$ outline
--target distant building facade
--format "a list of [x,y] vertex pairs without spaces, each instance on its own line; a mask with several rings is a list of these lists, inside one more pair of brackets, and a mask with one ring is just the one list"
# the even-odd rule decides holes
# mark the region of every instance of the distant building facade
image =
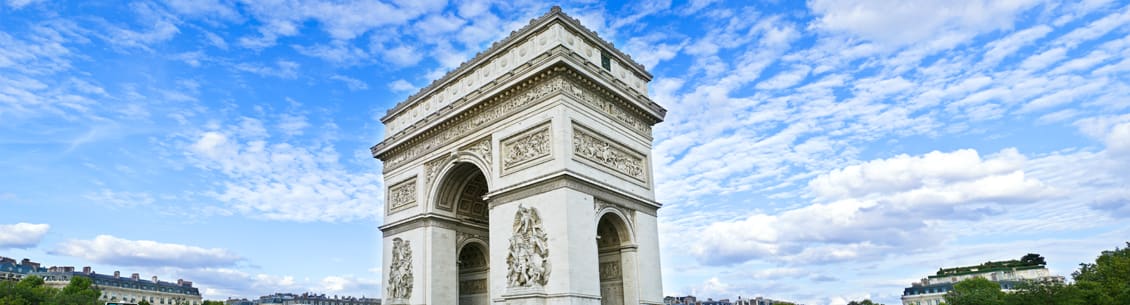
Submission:
[[[979,277],[998,283],[1005,292],[1013,291],[1020,284],[1027,282],[1064,282],[1064,277],[1050,274],[1042,257],[1035,254],[1030,254],[1021,260],[1013,260],[998,262],[987,262],[981,265],[941,269],[935,274],[914,283],[909,287],[905,288],[901,298],[903,305],[936,305],[944,303],[946,293],[952,290],[955,284],[963,280]],[[1039,259],[1028,259],[1034,256]]]
[[743,298],[739,296],[736,300],[725,299],[715,300],[708,298],[707,300],[703,301],[698,300],[695,296],[668,296],[664,298],[664,305],[770,305],[779,304],[786,301],[770,299],[761,297],[749,298]]
[[144,300],[153,305],[199,305],[203,302],[198,289],[192,286],[192,282],[179,279],[175,283],[171,282],[159,281],[155,275],[150,279],[141,279],[138,273],[134,273],[129,277],[121,277],[120,272],[116,271],[111,275],[99,274],[86,267],[81,271],[76,272],[73,267],[67,266],[65,267],[51,267],[44,271],[32,273],[43,278],[46,285],[60,289],[66,286],[74,276],[86,277],[92,280],[92,284],[101,291],[100,301],[107,304],[111,303],[120,304],[136,304]]
[[[744,299],[740,297],[735,301],[734,300],[733,305],[772,305],[781,303],[786,301],[784,301],[764,298],[760,297],[756,297],[751,299]],[[787,303],[792,303],[791,301]]]
[[[282,293],[277,293],[269,295],[263,296],[252,303],[259,305],[381,305],[381,299],[375,298],[340,296],[335,295],[331,297],[324,294],[302,293],[304,294]],[[226,305],[246,305],[247,300],[239,300],[229,299]]]
[[39,263],[33,262],[26,258],[21,261],[16,261],[15,259],[6,257],[0,256],[0,280],[19,281],[26,275],[37,272],[46,271],[46,268],[41,267]]

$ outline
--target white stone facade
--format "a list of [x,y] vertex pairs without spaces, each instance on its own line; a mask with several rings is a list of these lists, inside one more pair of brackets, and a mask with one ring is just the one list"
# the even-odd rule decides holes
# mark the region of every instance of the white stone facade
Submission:
[[651,164],[651,127],[662,120],[666,111],[647,97],[646,86],[651,76],[639,65],[556,8],[392,109],[382,120],[386,125],[386,138],[371,150],[383,162],[387,196],[383,231],[385,304],[662,304],[656,212],[661,205],[655,201]]

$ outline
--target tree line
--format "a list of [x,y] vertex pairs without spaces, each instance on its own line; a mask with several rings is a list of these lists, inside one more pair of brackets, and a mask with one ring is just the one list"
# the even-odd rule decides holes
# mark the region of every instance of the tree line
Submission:
[[1073,283],[1037,282],[1027,282],[1020,285],[1013,292],[1003,292],[999,284],[980,277],[964,280],[955,284],[954,289],[947,293],[945,303],[952,305],[1123,305],[1130,304],[1130,242],[1126,242],[1127,248],[1116,248],[1112,251],[1104,251],[1096,258],[1094,263],[1081,263],[1079,269],[1072,273]]
[[101,294],[97,288],[93,287],[91,278],[76,276],[72,278],[68,285],[61,289],[54,288],[46,285],[42,277],[32,275],[28,276],[17,282],[13,281],[0,281],[0,305],[100,305],[99,298]]

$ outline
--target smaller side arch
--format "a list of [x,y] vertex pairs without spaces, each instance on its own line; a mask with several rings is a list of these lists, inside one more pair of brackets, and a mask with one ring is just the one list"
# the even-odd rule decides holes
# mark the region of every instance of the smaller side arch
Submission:
[[[619,241],[619,245],[636,245],[634,225],[628,220],[630,219],[620,208],[609,206],[605,206],[596,212],[594,222],[594,227],[601,228],[603,224],[612,226],[615,230]],[[599,238],[602,232],[597,232]]]

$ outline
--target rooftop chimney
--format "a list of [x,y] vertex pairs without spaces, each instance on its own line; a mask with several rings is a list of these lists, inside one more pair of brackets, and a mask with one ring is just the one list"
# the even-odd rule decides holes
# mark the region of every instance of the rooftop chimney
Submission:
[[153,283],[157,284],[159,283],[158,278],[157,276],[152,276],[152,279]]
[[119,278],[120,276],[120,272],[118,271],[114,271],[114,275],[113,275],[115,279]]
[[132,273],[131,278],[131,279],[135,280],[139,280],[139,273]]
[[83,273],[86,274],[91,274],[92,270],[93,269],[89,266],[84,266],[83,269]]

